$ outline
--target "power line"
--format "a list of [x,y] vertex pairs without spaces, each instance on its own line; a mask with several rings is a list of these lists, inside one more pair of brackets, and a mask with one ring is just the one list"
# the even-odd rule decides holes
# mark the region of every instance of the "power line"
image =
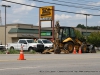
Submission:
[[99,10],[100,12],[100,9],[96,8],[91,7],[93,8],[87,7],[77,6],[71,5],[61,4],[57,3],[53,3],[44,1],[36,0],[31,0],[33,1],[45,3],[53,4],[63,6],[65,6],[77,8],[87,9],[94,10]]
[[[68,13],[76,14],[87,15],[96,16],[100,16],[100,15],[89,14],[83,13],[79,13],[66,11],[60,10],[54,10],[55,11]],[[1,0],[4,1],[17,4],[22,5],[33,7],[38,8],[39,8],[41,7],[29,5],[20,3],[9,1],[5,0]],[[54,9],[50,9],[52,10]]]
[[94,3],[94,1],[90,1],[80,0],[75,0],[78,2],[89,2]]
[[39,8],[41,7],[29,5],[16,2],[9,1],[5,0],[1,0],[4,1],[17,4],[22,5],[23,5],[32,7]]
[[80,5],[91,6],[95,6],[91,8],[97,7],[100,7],[100,6],[98,6],[87,4],[79,3],[66,1],[54,0],[52,1],[54,1],[66,3],[75,4]]

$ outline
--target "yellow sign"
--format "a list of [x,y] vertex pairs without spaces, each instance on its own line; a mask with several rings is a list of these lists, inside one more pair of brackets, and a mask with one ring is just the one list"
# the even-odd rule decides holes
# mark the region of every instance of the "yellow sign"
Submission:
[[46,6],[44,7],[40,7],[39,12],[40,10],[40,15],[39,13],[40,17],[40,20],[52,20],[54,12],[54,7],[52,6]]

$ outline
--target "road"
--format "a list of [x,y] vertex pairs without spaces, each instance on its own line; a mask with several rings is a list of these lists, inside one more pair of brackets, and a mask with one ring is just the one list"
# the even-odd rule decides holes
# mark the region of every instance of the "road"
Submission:
[[0,54],[0,75],[100,75],[100,54],[98,53],[89,53],[85,54],[24,54],[24,58],[27,60],[16,60],[19,58],[19,54]]

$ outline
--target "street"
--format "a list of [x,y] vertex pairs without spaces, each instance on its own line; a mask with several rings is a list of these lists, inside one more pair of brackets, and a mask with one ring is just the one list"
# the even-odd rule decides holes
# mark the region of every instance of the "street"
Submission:
[[1,54],[0,57],[0,75],[100,75],[100,54],[98,53],[87,53],[85,54],[24,54],[24,58],[27,60],[16,60],[19,58],[19,54]]

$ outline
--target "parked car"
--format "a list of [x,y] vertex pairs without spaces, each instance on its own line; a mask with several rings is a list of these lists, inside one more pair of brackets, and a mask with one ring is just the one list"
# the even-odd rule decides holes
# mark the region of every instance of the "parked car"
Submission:
[[89,53],[96,53],[96,50],[94,45],[92,44],[87,44],[87,49]]
[[6,49],[5,45],[2,45],[2,42],[0,40],[0,50],[6,50]]
[[6,49],[5,45],[0,45],[0,50],[6,50]]
[[27,51],[34,50],[38,52],[43,52],[44,50],[44,45],[40,43],[35,43],[33,39],[19,39],[17,43],[8,43],[7,46],[8,49],[12,49],[21,50],[21,45],[23,48],[23,50],[29,50]]
[[49,49],[53,47],[53,44],[50,40],[46,39],[38,39],[37,41],[38,43],[42,43],[44,45],[45,49],[48,49],[49,47]]

